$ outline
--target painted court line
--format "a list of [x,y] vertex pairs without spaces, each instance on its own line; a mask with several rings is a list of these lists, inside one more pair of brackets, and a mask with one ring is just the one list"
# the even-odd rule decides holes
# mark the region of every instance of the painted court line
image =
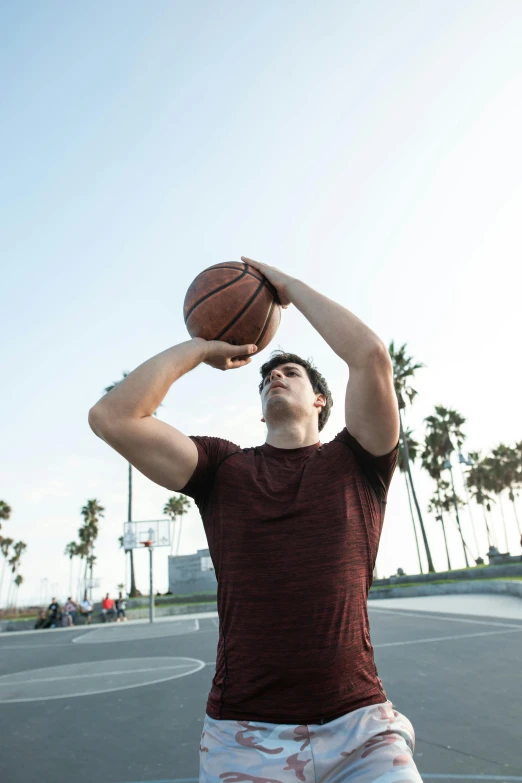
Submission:
[[[30,683],[48,682],[55,681],[76,680],[84,678],[92,680],[94,678],[111,677],[115,675],[133,675],[137,673],[161,671],[166,670],[170,671],[174,669],[186,668],[186,664],[179,665],[152,667],[118,671],[105,672],[101,671],[96,673],[66,675],[54,677],[30,678],[23,680],[23,684]],[[0,682],[0,687],[13,687],[12,681],[6,683]]]
[[419,644],[431,642],[451,640],[456,640],[470,638],[488,636],[494,636],[512,633],[522,632],[522,628],[518,628],[500,631],[478,632],[478,633],[455,635],[437,637],[433,637],[422,639],[384,643],[374,645],[374,648],[398,646],[404,646],[412,644]]
[[403,617],[418,617],[424,619],[443,619],[444,621],[451,622],[473,624],[479,624],[483,625],[504,627],[511,628],[521,628],[521,624],[498,622],[494,622],[482,620],[475,620],[451,617],[439,612],[437,617],[432,614],[426,614],[416,613],[412,611],[404,610],[405,611],[384,609],[373,607],[368,603],[368,608],[375,612],[394,615],[399,615]]

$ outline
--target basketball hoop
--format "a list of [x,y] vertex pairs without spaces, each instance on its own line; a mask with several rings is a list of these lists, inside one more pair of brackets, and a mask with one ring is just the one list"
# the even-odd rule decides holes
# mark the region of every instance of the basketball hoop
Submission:
[[143,546],[147,547],[148,548],[152,546],[153,542],[152,540],[147,540],[141,542]]

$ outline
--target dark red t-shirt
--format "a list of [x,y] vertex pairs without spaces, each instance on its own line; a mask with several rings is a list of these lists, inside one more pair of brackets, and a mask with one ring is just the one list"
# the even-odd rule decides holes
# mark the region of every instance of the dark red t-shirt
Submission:
[[330,443],[285,450],[268,445],[243,449],[228,441],[212,437],[192,437],[200,455],[195,472],[181,492],[193,498],[200,510],[218,583],[219,636],[215,674],[207,704],[207,714],[215,719],[262,720],[274,723],[323,723],[367,705],[385,702],[386,697],[374,663],[367,613],[367,600],[382,528],[387,492],[397,461],[398,447],[382,458],[371,456],[345,429]]

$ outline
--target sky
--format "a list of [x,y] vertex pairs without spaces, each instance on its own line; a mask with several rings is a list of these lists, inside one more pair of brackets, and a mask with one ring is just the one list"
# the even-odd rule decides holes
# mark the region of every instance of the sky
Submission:
[[[117,543],[127,514],[127,464],[89,429],[86,415],[105,387],[152,356],[188,338],[181,313],[185,293],[193,278],[205,267],[245,255],[283,269],[353,311],[387,343],[393,340],[426,365],[414,379],[418,395],[405,420],[422,441],[425,419],[439,403],[465,415],[466,452],[522,439],[520,404],[520,282],[522,179],[522,5],[512,1],[384,0],[265,3],[114,0],[84,4],[26,2],[0,6],[0,237],[1,277],[0,496],[13,510],[1,533],[28,543],[21,565],[20,604],[67,596],[71,571],[63,548],[77,536],[83,504],[95,497],[105,509],[96,549],[99,592],[114,591],[125,578],[125,558]],[[245,368],[224,373],[202,365],[173,384],[158,415],[186,434],[220,436],[246,447],[265,441],[257,389],[260,365],[279,347],[313,359],[333,390],[334,408],[320,440],[328,443],[343,426],[343,398],[349,371],[295,307],[287,309],[271,345]],[[377,565],[379,575],[419,571],[403,476],[397,473],[392,483]],[[158,519],[171,493],[135,472],[133,517],[138,520]],[[416,465],[412,468],[437,569],[445,568],[442,532],[426,509],[434,486]],[[193,505],[182,524],[179,555],[208,546],[198,511]],[[155,551],[156,588],[167,590],[167,549]],[[453,566],[465,564],[454,522],[447,520]],[[146,553],[136,552],[137,584],[145,592],[148,582]],[[514,515],[505,501],[509,549],[519,552]],[[482,516],[471,506],[482,556],[487,549]],[[462,525],[471,550],[476,550],[467,510]],[[494,509],[497,536],[504,549],[500,514]],[[463,492],[457,465],[457,489]]]

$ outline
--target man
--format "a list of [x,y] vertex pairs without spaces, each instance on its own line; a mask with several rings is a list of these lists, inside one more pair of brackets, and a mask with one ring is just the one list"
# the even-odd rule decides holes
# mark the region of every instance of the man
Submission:
[[117,618],[116,622],[127,622],[126,611],[126,600],[121,591],[116,602]]
[[67,626],[73,626],[76,622],[77,609],[77,605],[75,601],[73,601],[72,597],[69,597],[65,605],[64,609],[65,615],[68,619],[67,620]]
[[60,606],[55,597],[53,597],[51,602],[47,609],[47,616],[49,623],[48,627],[55,628],[60,624],[61,620],[61,615]]
[[272,266],[242,258],[265,275],[276,288],[283,308],[294,304],[350,368],[345,407],[346,426],[331,443],[321,444],[318,434],[326,422],[332,402],[326,382],[314,367],[294,354],[279,353],[262,366],[261,403],[268,434],[264,445],[246,449],[219,438],[187,436],[152,416],[174,382],[202,362],[224,371],[249,364],[256,346],[237,346],[195,338],[165,351],[137,368],[91,409],[89,419],[93,431],[156,483],[194,498],[202,516],[218,583],[219,637],[216,670],[207,704],[200,750],[200,782],[221,783],[226,775],[238,780],[273,780],[282,783],[355,780],[359,783],[421,781],[412,758],[415,738],[411,724],[387,699],[375,667],[369,633],[366,604],[382,527],[387,492],[397,460],[399,421],[390,357],[383,342],[351,312]]
[[80,611],[84,619],[86,624],[90,624],[92,619],[93,604],[88,597],[87,593],[85,593],[83,601],[80,604]]
[[111,598],[108,592],[105,597],[102,601],[102,614],[104,622],[110,621],[115,618],[116,612],[114,599]]

